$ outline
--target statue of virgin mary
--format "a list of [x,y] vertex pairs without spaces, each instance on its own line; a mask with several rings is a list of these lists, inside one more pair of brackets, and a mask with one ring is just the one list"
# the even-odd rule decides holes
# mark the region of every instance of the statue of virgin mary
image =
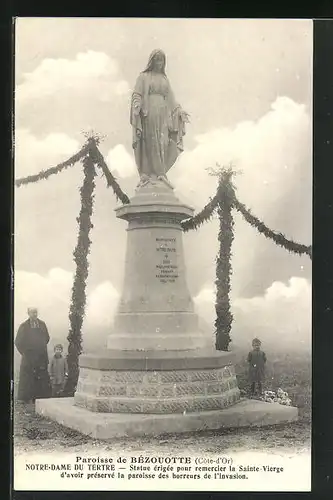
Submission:
[[171,86],[165,72],[166,62],[166,56],[162,50],[154,50],[150,56],[146,69],[138,76],[132,96],[130,119],[133,132],[133,139],[132,143],[137,167],[139,172],[141,185],[157,179],[172,187],[166,176],[167,173],[183,150],[183,137],[185,133],[185,125],[188,121],[188,115],[175,100]]

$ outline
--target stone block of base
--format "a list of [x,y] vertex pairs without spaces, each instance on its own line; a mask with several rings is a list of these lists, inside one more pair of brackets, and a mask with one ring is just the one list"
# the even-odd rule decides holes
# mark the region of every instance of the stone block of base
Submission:
[[74,397],[75,405],[93,412],[102,413],[124,413],[163,414],[206,411],[226,408],[238,402],[240,398],[240,393],[232,360],[232,353],[200,350],[196,351],[132,352],[113,351],[109,350],[104,354],[86,355],[80,357],[80,374],[76,392]]
[[283,406],[277,403],[266,403],[261,401],[245,399],[226,409],[178,414],[133,414],[95,413],[83,408],[74,405],[74,398],[63,398],[59,399],[36,400],[36,413],[55,421],[62,425],[95,439],[108,440],[115,438],[126,437],[153,436],[208,430],[232,428],[269,426],[296,421],[298,416],[298,410],[294,407]]

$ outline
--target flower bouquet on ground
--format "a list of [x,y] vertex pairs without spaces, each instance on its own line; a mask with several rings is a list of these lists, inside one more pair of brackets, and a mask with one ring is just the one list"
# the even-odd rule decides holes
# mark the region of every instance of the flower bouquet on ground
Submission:
[[265,402],[271,403],[276,402],[283,405],[290,406],[291,406],[292,403],[290,398],[287,392],[282,390],[280,387],[276,392],[268,390],[264,391],[260,399],[261,400]]

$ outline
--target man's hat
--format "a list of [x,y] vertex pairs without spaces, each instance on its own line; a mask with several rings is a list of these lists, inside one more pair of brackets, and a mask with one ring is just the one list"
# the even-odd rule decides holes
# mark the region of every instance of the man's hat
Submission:
[[261,343],[260,339],[256,338],[254,338],[252,342],[252,345],[261,345]]

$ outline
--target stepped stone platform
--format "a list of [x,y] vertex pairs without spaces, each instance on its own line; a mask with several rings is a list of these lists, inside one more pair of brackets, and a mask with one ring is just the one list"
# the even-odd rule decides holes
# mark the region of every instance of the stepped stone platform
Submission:
[[73,429],[94,439],[107,440],[124,437],[155,436],[188,432],[232,428],[268,426],[296,421],[298,413],[297,408],[293,407],[283,406],[277,403],[269,403],[253,400],[241,400],[227,409],[177,414],[160,414],[96,413],[74,405],[74,398],[59,398],[61,399],[40,400],[36,401],[36,410],[39,415],[52,419],[62,425]]
[[106,440],[119,437],[153,436],[211,429],[272,425],[295,421],[298,415],[297,408],[253,400],[241,400],[234,369],[232,353],[207,350],[190,351],[140,352],[125,352],[106,350],[104,354],[81,356],[79,382],[74,398],[65,398],[42,400],[36,401],[36,412],[61,424],[97,439]]

